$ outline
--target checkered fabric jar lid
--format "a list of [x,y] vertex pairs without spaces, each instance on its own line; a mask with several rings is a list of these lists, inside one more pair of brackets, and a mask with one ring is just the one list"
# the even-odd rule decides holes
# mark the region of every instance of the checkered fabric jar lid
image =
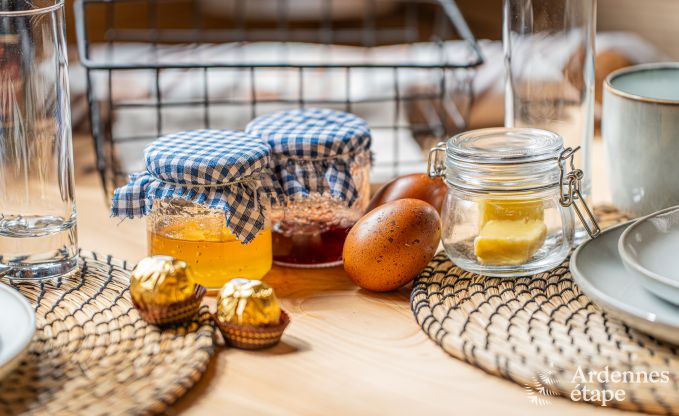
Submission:
[[245,131],[266,141],[272,147],[272,164],[275,175],[277,192],[287,197],[307,196],[311,193],[330,193],[333,197],[351,204],[359,195],[351,173],[351,165],[359,155],[370,155],[371,135],[367,122],[353,114],[329,109],[306,108],[263,115],[250,122]]
[[271,172],[269,167],[270,147],[265,142],[243,132],[223,130],[190,130],[163,136],[147,146],[144,153],[147,171],[131,175],[129,183],[115,191],[112,202],[112,216],[132,218],[149,214],[155,200],[181,199],[214,209],[224,210],[227,228],[243,243],[249,243],[265,225],[265,212],[272,190]]

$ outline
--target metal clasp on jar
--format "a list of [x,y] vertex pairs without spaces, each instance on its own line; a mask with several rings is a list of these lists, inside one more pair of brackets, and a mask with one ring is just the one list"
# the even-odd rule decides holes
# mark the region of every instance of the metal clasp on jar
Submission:
[[446,142],[439,142],[436,146],[430,150],[428,157],[427,173],[429,177],[440,177],[445,176],[445,157],[439,157],[441,153],[445,156],[446,150]]
[[[602,232],[593,214],[581,193],[581,181],[584,175],[583,170],[575,168],[574,159],[574,155],[580,148],[580,146],[573,148],[566,148],[560,155],[559,160],[560,178],[559,183],[561,191],[560,204],[564,207],[573,207],[580,221],[591,238],[595,238]],[[570,164],[570,170],[567,169]]]

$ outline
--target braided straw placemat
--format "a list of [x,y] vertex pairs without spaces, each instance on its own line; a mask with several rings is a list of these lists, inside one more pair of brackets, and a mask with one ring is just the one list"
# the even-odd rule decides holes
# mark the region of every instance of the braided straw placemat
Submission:
[[[620,321],[611,318],[579,291],[568,271],[568,259],[559,267],[546,273],[520,278],[489,278],[466,272],[453,265],[444,253],[439,253],[415,281],[411,296],[411,308],[423,330],[449,354],[493,374],[516,382],[526,389],[527,400],[537,405],[546,405],[557,396],[602,405],[605,397],[622,390],[617,400],[607,400],[605,406],[663,414],[679,414],[679,348],[662,342],[628,327]],[[597,212],[603,227],[629,219],[610,208],[598,208]],[[590,382],[589,371],[595,372]]]
[[0,415],[34,414],[39,415],[67,415],[156,414],[166,412],[168,407],[197,382],[205,370],[213,351],[213,336],[214,330],[208,309],[205,305],[192,323],[160,329],[143,321],[133,307],[129,295],[129,268],[125,262],[81,250],[81,271],[75,276],[48,283],[8,282],[26,296],[36,310],[37,329],[27,356],[16,370],[0,383]]

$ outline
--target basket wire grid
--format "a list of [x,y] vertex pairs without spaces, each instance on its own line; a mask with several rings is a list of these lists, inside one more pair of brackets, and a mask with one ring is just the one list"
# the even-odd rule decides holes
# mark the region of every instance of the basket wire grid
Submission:
[[[144,145],[162,135],[181,129],[222,128],[242,130],[247,120],[271,111],[301,107],[328,107],[356,113],[368,120],[380,153],[392,153],[386,161],[377,160],[373,170],[380,169],[382,181],[408,171],[421,170],[426,150],[442,138],[464,129],[472,98],[472,85],[476,67],[483,62],[479,46],[453,0],[322,0],[310,3],[306,0],[165,0],[78,0],[74,3],[80,62],[85,70],[90,123],[96,151],[98,169],[107,195],[127,181],[129,173],[143,168],[141,153]],[[300,9],[315,4],[315,16],[298,17]],[[418,151],[403,147],[402,136],[414,138]],[[351,2],[353,16],[337,10]],[[452,40],[456,53],[448,50]],[[274,10],[268,17],[264,10]],[[133,94],[120,94],[127,89]]]

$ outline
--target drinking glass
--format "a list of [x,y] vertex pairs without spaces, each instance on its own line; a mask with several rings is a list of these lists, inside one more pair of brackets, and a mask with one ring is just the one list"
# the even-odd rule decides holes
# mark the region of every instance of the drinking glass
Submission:
[[[532,127],[552,131],[562,136],[565,147],[582,147],[576,156],[576,168],[592,173],[591,164],[592,144],[594,129],[594,73],[596,18],[596,0],[505,0],[503,35],[507,76],[505,106],[505,127]],[[586,175],[582,182],[582,194],[587,198],[591,193],[591,178]],[[581,240],[587,235],[581,227],[576,233],[576,241]]]
[[73,185],[73,168],[67,57],[64,30],[64,0],[0,0],[0,275],[21,279],[45,279],[71,272],[77,267],[76,214]]

